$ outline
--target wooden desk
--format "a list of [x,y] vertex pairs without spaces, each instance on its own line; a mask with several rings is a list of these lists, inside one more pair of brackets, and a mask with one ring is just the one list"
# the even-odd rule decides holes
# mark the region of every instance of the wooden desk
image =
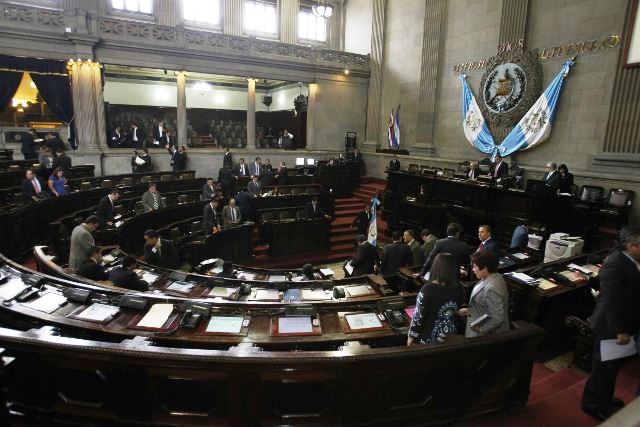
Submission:
[[330,238],[331,220],[322,218],[311,220],[305,219],[286,222],[273,222],[265,223],[266,232],[269,237],[269,255],[273,257],[285,256],[302,253],[323,251],[330,249]]

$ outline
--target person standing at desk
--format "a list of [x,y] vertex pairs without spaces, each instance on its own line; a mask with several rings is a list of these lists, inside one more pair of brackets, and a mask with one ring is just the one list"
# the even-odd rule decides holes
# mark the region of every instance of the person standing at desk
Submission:
[[260,197],[262,194],[262,186],[258,180],[258,176],[256,175],[252,175],[252,180],[248,183],[247,188],[248,193],[252,197]]
[[263,169],[264,169],[261,161],[260,157],[256,157],[254,162],[249,165],[250,173],[250,175],[254,176],[259,177]]
[[202,230],[207,234],[213,234],[218,232],[221,228],[219,215],[217,211],[219,203],[216,197],[212,197],[210,201],[203,209]]
[[167,148],[169,152],[171,158],[170,163],[171,168],[172,166],[172,171],[176,172],[180,170],[181,159],[180,158],[180,154],[176,147],[177,146],[171,146]]
[[469,262],[469,249],[466,244],[459,239],[460,231],[460,226],[455,223],[450,223],[447,227],[447,237],[442,239],[437,240],[431,253],[425,262],[420,272],[413,277],[421,276],[422,278],[430,269],[434,259],[440,253],[451,253],[454,257],[458,266],[462,266],[467,267]]
[[518,225],[514,230],[511,241],[510,248],[513,249],[524,249],[528,246],[530,221],[527,219],[525,219],[522,224]]
[[203,200],[210,200],[214,197],[216,193],[216,189],[214,185],[214,181],[213,178],[207,178],[206,182],[203,186],[201,198]]
[[311,201],[306,205],[305,210],[305,217],[308,219],[326,218],[330,218],[330,216],[325,214],[325,213],[319,205],[317,197],[313,197]]
[[495,180],[507,177],[509,172],[509,168],[506,162],[504,162],[502,157],[500,154],[496,154],[495,161],[490,168],[490,174],[493,180]]
[[234,168],[234,175],[237,177],[248,177],[250,174],[248,165],[245,162],[244,158],[240,158],[238,163]]
[[422,253],[422,259],[425,260],[428,258],[437,240],[437,237],[431,233],[429,229],[426,228],[421,231],[421,236],[423,243],[421,247]]
[[159,121],[157,126],[154,127],[153,134],[153,142],[154,146],[159,147],[163,147],[167,145],[166,134],[163,121]]
[[240,224],[242,218],[240,209],[236,205],[236,200],[233,198],[231,198],[228,205],[223,208],[222,213],[223,224],[223,228],[226,228]]
[[478,236],[480,243],[475,253],[484,252],[490,252],[496,255],[500,254],[499,253],[499,247],[496,241],[492,237],[492,228],[488,225],[481,225],[478,229]]
[[232,185],[233,181],[238,178],[233,176],[231,169],[226,165],[219,169],[218,182],[222,189],[223,197],[230,197],[232,194]]
[[275,177],[274,177],[277,185],[281,186],[286,184],[288,177],[288,170],[284,161],[283,161],[279,163],[281,164],[277,170]]
[[21,190],[23,197],[26,202],[38,202],[45,199],[47,199],[51,196],[45,191],[45,188],[43,184],[32,169],[27,169],[25,174],[25,178],[22,182],[21,186]]
[[145,137],[144,130],[141,128],[139,128],[137,122],[132,122],[130,131],[128,135],[128,139],[131,146],[138,149],[144,147]]
[[573,174],[568,171],[568,167],[564,164],[562,164],[558,167],[558,171],[560,175],[560,179],[558,191],[560,193],[569,194],[573,194],[574,179]]
[[544,183],[545,181],[545,186],[549,188],[554,191],[554,192],[558,190],[560,183],[560,173],[558,172],[556,163],[552,162],[548,162],[546,166],[546,171],[543,177]]
[[128,255],[123,258],[121,266],[116,267],[109,272],[109,280],[115,285],[129,289],[140,291],[147,291],[149,287],[148,283],[140,278],[134,271],[137,265],[137,261],[135,257]]
[[144,260],[148,263],[160,267],[173,269],[176,268],[180,265],[180,258],[178,253],[173,244],[170,240],[160,238],[159,234],[156,230],[150,229],[144,232],[145,247],[144,248]]
[[112,226],[114,221],[114,213],[115,209],[114,202],[119,200],[121,192],[117,189],[113,188],[108,195],[104,196],[100,201],[97,208],[96,215],[100,220],[101,224],[100,225],[101,228],[106,228],[106,226]]
[[369,243],[365,235],[358,235],[356,238],[358,245],[356,256],[351,262],[351,266],[353,267],[353,271],[352,276],[359,276],[374,273],[378,258],[376,247]]
[[397,273],[401,267],[406,267],[409,265],[411,258],[411,251],[408,245],[404,244],[400,232],[394,231],[392,234],[393,243],[388,245],[383,248],[383,256],[381,261],[380,272],[381,275],[389,275]]
[[67,194],[67,190],[64,185],[67,183],[66,177],[65,179],[63,175],[64,173],[62,168],[58,167],[53,170],[52,174],[49,178],[48,185],[50,193],[57,197]]
[[100,246],[94,246],[92,250],[92,254],[90,258],[82,262],[78,271],[78,275],[94,281],[104,281],[108,280],[108,275],[104,268],[101,265],[103,261],[101,253],[102,249]]
[[148,187],[148,191],[143,194],[142,199],[142,203],[144,207],[145,212],[155,211],[161,208],[165,208],[165,203],[162,199],[161,195],[158,191],[155,183],[151,182]]
[[415,234],[413,230],[408,229],[403,232],[403,240],[408,246],[411,252],[411,266],[421,265],[423,261],[423,256],[422,249],[419,243],[415,239]]
[[392,159],[389,163],[388,170],[391,171],[399,171],[401,167],[400,163],[398,159],[397,155],[394,154]]
[[251,211],[250,200],[251,197],[247,191],[239,191],[235,196],[236,205],[240,210],[241,216],[249,220]]
[[623,401],[614,397],[616,378],[624,360],[618,359],[603,361],[601,353],[601,340],[615,340],[618,345],[627,344],[633,336],[639,337],[640,323],[640,310],[638,306],[640,299],[640,227],[634,225],[625,227],[620,232],[618,247],[606,258],[599,272],[600,294],[590,320],[590,324],[594,334],[592,368],[583,393],[581,407],[583,411],[601,421],[605,420],[617,409],[624,405]]
[[25,160],[36,160],[38,157],[36,149],[36,141],[39,137],[34,129],[29,129],[26,135],[20,135],[21,139],[21,152]]
[[223,167],[227,167],[230,169],[232,169],[232,155],[230,152],[228,147],[226,147],[224,148],[223,159]]
[[88,216],[83,223],[75,227],[72,231],[70,239],[69,268],[72,272],[77,271],[83,262],[91,257],[95,242],[92,233],[96,231],[100,224],[100,220],[96,215]]
[[371,206],[367,203],[364,207],[363,211],[359,212],[352,222],[352,226],[357,228],[357,235],[363,235],[367,236],[369,233],[369,228],[372,216],[371,211]]

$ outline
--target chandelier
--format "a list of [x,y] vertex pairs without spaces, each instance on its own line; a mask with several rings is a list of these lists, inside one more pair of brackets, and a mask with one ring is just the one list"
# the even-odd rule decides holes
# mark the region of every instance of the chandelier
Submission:
[[313,14],[319,17],[326,18],[328,18],[332,16],[333,12],[333,7],[330,3],[326,3],[324,0],[320,0],[315,4],[312,7]]

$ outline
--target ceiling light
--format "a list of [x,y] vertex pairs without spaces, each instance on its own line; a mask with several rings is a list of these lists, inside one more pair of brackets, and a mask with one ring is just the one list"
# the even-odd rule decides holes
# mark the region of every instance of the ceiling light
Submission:
[[319,1],[311,7],[314,15],[319,16],[317,17],[327,18],[331,17],[333,13],[333,6],[329,3],[324,2],[326,1]]

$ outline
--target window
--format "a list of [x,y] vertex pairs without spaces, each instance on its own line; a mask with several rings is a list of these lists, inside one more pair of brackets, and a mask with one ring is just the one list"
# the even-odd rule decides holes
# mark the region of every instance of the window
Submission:
[[138,13],[145,14],[152,14],[152,0],[111,0],[112,8],[118,10],[128,12]]
[[305,7],[300,9],[298,20],[298,35],[301,40],[307,40],[319,42],[326,42],[327,23],[325,18],[314,15],[310,8]]
[[250,33],[260,33],[273,35],[277,34],[277,1],[261,0],[247,0],[245,3],[245,30]]
[[220,26],[220,0],[183,0],[183,16],[184,20],[212,26]]

